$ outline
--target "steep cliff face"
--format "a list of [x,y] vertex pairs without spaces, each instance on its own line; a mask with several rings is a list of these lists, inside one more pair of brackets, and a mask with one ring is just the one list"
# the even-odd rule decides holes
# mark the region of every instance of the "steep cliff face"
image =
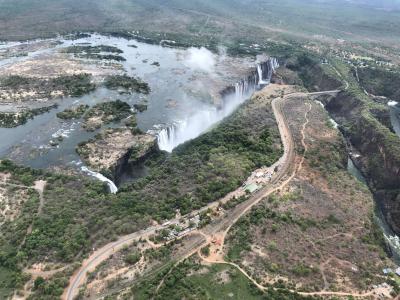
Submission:
[[[367,179],[370,187],[373,191],[388,223],[396,233],[400,235],[400,138],[392,131],[388,108],[363,95],[362,90],[354,86],[345,91],[339,93],[337,97],[331,97],[321,100],[326,104],[326,108],[339,125],[344,135],[361,156],[357,159],[356,163]],[[337,89],[342,86],[341,82],[325,68],[312,59],[302,58],[297,58],[293,61],[288,63],[287,67],[296,72],[306,88],[312,91]]]
[[337,121],[338,120],[343,127],[347,122],[348,124],[351,120],[355,121],[361,114],[363,107],[363,103],[360,99],[351,97],[348,93],[344,92],[340,92],[337,97],[331,98],[326,104],[326,108]]
[[358,77],[362,86],[371,94],[376,95],[383,96],[396,101],[400,101],[400,89],[398,88],[400,84],[400,73],[392,71],[389,71],[384,68],[367,68],[358,68]]
[[368,177],[372,183],[375,190],[384,189],[393,189],[400,188],[400,153],[396,150],[400,148],[400,140],[393,137],[393,133],[383,126],[376,120],[370,116],[365,116],[364,113],[350,129],[349,134],[351,142],[363,155],[365,168]]
[[[319,64],[318,58],[310,57],[304,55],[300,55],[300,56],[292,60],[287,61],[285,65],[286,68],[297,73],[303,84],[308,90],[313,91],[330,90],[334,90],[340,88],[342,84],[339,80],[330,74],[324,69],[324,65]],[[290,79],[284,81],[290,84]]]
[[388,223],[398,235],[400,231],[400,139],[396,136],[387,128],[382,125],[375,119],[369,116],[363,114],[351,128],[349,134],[351,142],[360,152],[362,156],[360,160],[362,169],[368,180],[370,186],[375,193],[377,199],[386,217]]
[[395,132],[391,121],[390,110],[388,106],[382,106],[384,107],[375,108],[371,109],[370,112],[375,119],[377,120],[386,127],[392,132]]
[[333,98],[327,103],[326,108],[334,118],[341,126],[343,132],[353,146],[362,156],[356,161],[358,165],[367,179],[370,187],[373,190],[386,218],[388,223],[397,234],[400,234],[400,139],[386,126],[377,120],[368,108],[366,103],[347,92],[342,92],[337,97]]
[[373,116],[363,101],[347,92],[342,92],[337,97],[333,98],[327,103],[326,108],[335,119],[342,127],[345,134],[350,140],[351,144],[363,155],[363,170],[371,182],[374,189],[393,189],[400,188],[400,139]]
[[333,90],[337,89],[341,87],[341,82],[325,73],[321,65],[315,65],[309,68],[304,68],[303,72],[301,77],[306,86],[309,90],[319,91],[326,90]]
[[137,163],[144,159],[152,152],[158,149],[155,136],[147,134],[134,134],[129,128],[118,128],[114,129],[108,129],[102,132],[93,139],[79,145],[77,151],[86,165],[88,165],[92,170],[106,174],[112,179],[117,180],[121,173],[128,163]]

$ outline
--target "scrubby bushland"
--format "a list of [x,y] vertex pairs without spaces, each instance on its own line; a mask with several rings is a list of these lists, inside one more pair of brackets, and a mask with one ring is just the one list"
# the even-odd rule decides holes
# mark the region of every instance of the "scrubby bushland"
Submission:
[[400,101],[400,91],[398,87],[400,86],[400,72],[390,71],[383,68],[358,68],[358,74],[361,85],[371,94],[379,96],[384,96],[397,101]]
[[83,104],[76,107],[65,109],[64,111],[57,113],[57,117],[61,119],[67,120],[72,119],[77,119],[81,118],[84,114],[89,108],[89,106],[87,105],[83,105]]
[[[106,243],[120,235],[130,233],[146,226],[152,218],[159,221],[173,217],[178,209],[184,214],[220,197],[240,186],[246,177],[258,166],[273,164],[281,154],[281,147],[278,129],[274,120],[271,108],[266,102],[252,99],[241,107],[235,113],[209,132],[179,147],[171,154],[159,152],[148,159],[149,175],[120,189],[119,193],[115,195],[108,194],[107,189],[102,183],[88,178],[48,174],[16,166],[7,161],[0,162],[0,172],[8,172],[13,174],[13,179],[33,186],[33,181],[40,178],[48,182],[44,193],[45,203],[41,216],[34,214],[35,209],[28,206],[23,210],[27,213],[22,214],[6,227],[0,227],[5,238],[1,254],[1,265],[8,268],[20,276],[22,267],[29,262],[43,261],[68,262],[79,260],[93,248]],[[20,246],[27,228],[28,219],[33,222],[32,232],[26,236],[25,242]],[[15,227],[21,222],[26,225],[19,231],[21,235],[15,234]],[[33,203],[37,203],[37,196]]]
[[110,76],[106,78],[105,85],[108,89],[116,89],[121,88],[130,91],[134,91],[138,93],[149,94],[151,90],[148,84],[137,78],[131,77],[127,75],[117,75],[113,76]]
[[[362,291],[381,281],[376,277],[385,265],[391,267],[392,263],[385,252],[386,247],[383,235],[373,220],[374,200],[369,190],[347,171],[347,155],[345,143],[338,131],[329,125],[327,116],[318,104],[312,102],[312,108],[308,115],[309,122],[306,128],[306,151],[303,151],[301,130],[304,118],[288,118],[289,125],[292,129],[299,155],[305,155],[302,167],[296,173],[296,177],[285,187],[264,199],[233,225],[225,241],[227,259],[240,265],[260,283],[265,278],[287,278],[286,286],[301,286],[301,291],[320,291],[328,281],[331,290],[347,290],[349,286]],[[307,105],[298,99],[286,104],[283,109],[286,116],[295,116],[306,110]],[[329,257],[334,261],[335,257],[359,267],[359,272],[354,272],[344,265],[326,262]],[[345,276],[349,279],[344,283],[341,276]],[[321,268],[326,263],[329,268]]]
[[94,90],[96,86],[91,81],[91,74],[75,74],[73,75],[64,75],[57,77],[48,79],[44,78],[38,78],[26,77],[15,75],[0,78],[0,88],[17,91],[24,90],[28,90],[35,91],[51,99],[51,93],[55,91],[61,91],[64,96],[70,96],[77,97],[90,92]]
[[[159,271],[150,277],[142,280],[131,289],[130,294],[136,299],[147,299],[151,298],[160,299],[183,299],[187,298],[200,299],[223,299],[231,293],[235,295],[237,299],[245,299],[254,300],[258,299],[283,300],[297,300],[318,299],[318,297],[304,296],[294,293],[283,287],[276,289],[271,287],[265,291],[261,291],[234,267],[227,265],[217,265],[205,266],[201,264],[193,257],[179,264],[168,273],[170,266]],[[155,292],[158,284],[164,277],[164,283],[155,295]]]
[[13,112],[1,112],[0,115],[0,127],[11,128],[26,124],[29,119],[33,119],[35,116],[48,112],[52,109],[57,107],[57,104],[49,106],[40,108],[24,110],[20,112],[15,113]]

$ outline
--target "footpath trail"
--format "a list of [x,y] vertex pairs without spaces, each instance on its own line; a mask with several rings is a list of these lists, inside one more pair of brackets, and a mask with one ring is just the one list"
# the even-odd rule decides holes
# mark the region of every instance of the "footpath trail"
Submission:
[[[301,170],[304,160],[304,154],[299,163],[296,166],[296,158],[293,137],[282,109],[284,103],[294,97],[305,96],[307,95],[303,93],[293,93],[281,98],[277,98],[272,101],[272,107],[275,114],[284,148],[284,153],[281,159],[280,169],[267,187],[248,201],[244,202],[246,203],[245,207],[237,209],[238,213],[230,213],[229,224],[219,232],[214,231],[212,237],[219,242],[216,248],[211,250],[211,257],[205,261],[209,262],[227,263],[224,259],[223,250],[226,236],[233,225],[253,207],[266,197],[285,187],[295,176],[298,171]],[[311,104],[308,104],[309,108],[304,117],[306,119],[301,131],[302,137],[302,144],[305,150],[304,153],[307,151],[307,146],[305,142],[305,131],[306,127],[309,122],[307,115],[311,109]],[[250,278],[245,272],[241,272],[247,277]],[[259,284],[254,283],[258,286]],[[234,265],[236,264],[228,263]]]
[[44,203],[44,190],[46,186],[47,182],[43,180],[42,180],[35,181],[34,189],[39,193],[39,195],[40,201],[38,209],[38,215],[41,215],[43,209]]
[[[301,143],[304,149],[303,155],[298,163],[293,170],[290,176],[274,188],[266,190],[263,198],[258,197],[257,200],[248,205],[243,211],[232,220],[232,222],[225,231],[220,234],[215,233],[220,242],[219,246],[217,248],[211,249],[209,257],[204,257],[199,249],[197,253],[201,259],[208,263],[231,265],[237,269],[259,289],[263,291],[267,290],[269,287],[264,286],[259,283],[237,264],[232,262],[225,261],[223,251],[224,241],[231,227],[256,204],[265,197],[287,185],[296,175],[302,168],[305,160],[305,155],[307,151],[306,136],[305,131],[309,122],[308,115],[312,108],[311,104],[307,103],[309,107],[304,116],[305,121],[302,126],[301,133]],[[302,94],[296,93],[288,95],[282,99],[283,98],[274,99],[272,103],[273,109],[279,125],[280,132],[285,148],[285,162],[291,162],[295,163],[293,139],[290,132],[289,126],[287,125],[286,118],[282,110],[282,106],[284,102],[295,96],[317,96],[323,94],[329,94],[336,93],[339,91],[330,91],[324,92]],[[290,291],[306,296],[349,296],[359,298],[369,297],[374,295],[374,291],[370,291],[363,293],[351,292],[353,293],[344,292],[328,291],[324,289],[324,290],[316,292],[300,292],[293,290]],[[203,236],[207,239],[207,234]]]
[[[323,94],[338,94],[338,90],[329,91],[314,93],[295,93],[289,94],[281,98],[275,98],[272,102],[272,107],[278,126],[284,148],[284,154],[274,165],[279,166],[278,170],[272,178],[269,184],[255,193],[246,201],[237,205],[230,213],[217,220],[203,229],[201,234],[205,236],[205,240],[203,243],[182,256],[178,261],[179,262],[190,256],[209,243],[216,234],[221,234],[223,238],[231,227],[247,212],[264,198],[285,185],[294,177],[296,172],[295,163],[295,153],[293,137],[282,109],[282,104],[294,97],[300,97],[317,96]],[[73,300],[75,296],[79,294],[79,287],[85,282],[87,273],[94,270],[100,264],[107,259],[114,253],[135,241],[141,239],[145,239],[165,227],[164,225],[158,225],[156,226],[151,226],[146,229],[127,235],[96,250],[84,261],[81,266],[71,277],[68,286],[65,290],[62,299],[67,300]],[[218,207],[220,201],[216,201],[182,218],[188,219],[192,216],[208,209]],[[179,223],[179,218],[167,221],[168,225]],[[192,232],[187,234],[194,234]],[[301,167],[302,161],[299,166]]]
[[[38,216],[40,216],[42,212],[44,204],[44,190],[46,186],[47,182],[43,180],[39,180],[34,182],[34,186],[28,188],[34,188],[32,189],[36,190],[39,195],[39,205],[37,213]],[[32,232],[33,227],[33,223],[31,223],[27,230],[27,235],[31,234]],[[21,245],[25,243],[25,241],[26,235],[25,237],[22,244]]]
[[[199,249],[197,253],[201,259],[209,263],[230,265],[236,268],[245,276],[259,289],[263,291],[267,290],[270,287],[266,287],[260,284],[238,265],[232,262],[228,262],[224,260],[223,248],[225,239],[231,227],[256,204],[265,197],[287,185],[302,168],[307,150],[306,137],[305,131],[309,122],[308,115],[312,107],[310,103],[308,103],[309,108],[308,109],[304,116],[305,121],[303,124],[301,131],[301,143],[304,149],[304,152],[299,162],[289,177],[277,186],[266,190],[263,197],[259,197],[244,209],[241,213],[231,220],[232,222],[223,233],[215,233],[214,237],[218,237],[220,243],[216,250],[211,248],[210,257],[204,257]],[[293,139],[290,132],[289,127],[286,122],[286,118],[282,110],[282,106],[287,100],[296,96],[317,96],[323,94],[330,94],[339,92],[337,91],[329,91],[327,92],[323,92],[303,94],[296,93],[288,95],[283,98],[273,100],[272,105],[279,127],[281,136],[285,147],[285,162],[289,163],[294,161],[294,150]],[[349,296],[359,298],[369,297],[374,295],[374,291],[370,291],[363,293],[358,293],[354,292],[350,293],[331,291],[326,290],[327,286],[322,291],[314,292],[300,292],[293,290],[291,291],[306,296]],[[207,235],[203,236],[208,240]]]

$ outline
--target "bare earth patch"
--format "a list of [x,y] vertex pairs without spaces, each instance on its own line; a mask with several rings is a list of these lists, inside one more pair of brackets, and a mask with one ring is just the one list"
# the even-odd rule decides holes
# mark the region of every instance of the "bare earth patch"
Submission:
[[[381,277],[383,267],[394,265],[382,251],[372,223],[371,217],[374,204],[371,193],[345,170],[347,157],[344,144],[338,131],[328,125],[326,114],[320,106],[302,97],[297,97],[285,105],[284,110],[295,138],[296,151],[299,155],[304,152],[299,131],[304,120],[305,102],[312,103],[312,108],[308,115],[309,123],[305,131],[305,142],[307,146],[306,159],[302,167],[288,186],[269,197],[255,209],[259,214],[250,214],[250,226],[246,232],[249,237],[249,249],[243,248],[237,261],[254,278],[263,285],[278,279],[286,281],[302,291],[336,291],[352,293],[361,293],[373,289],[373,285],[382,284],[386,279]],[[242,229],[235,226],[229,235],[225,253],[236,247],[235,237]]]

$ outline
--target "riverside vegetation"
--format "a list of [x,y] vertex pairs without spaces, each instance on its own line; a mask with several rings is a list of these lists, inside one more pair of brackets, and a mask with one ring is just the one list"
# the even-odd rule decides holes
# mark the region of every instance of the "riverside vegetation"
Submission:
[[81,118],[84,114],[89,108],[89,106],[87,105],[82,105],[84,104],[75,107],[69,108],[68,108],[61,112],[57,113],[57,117],[61,119],[67,120],[70,119],[77,119]]
[[125,102],[120,100],[115,100],[117,101],[112,101],[101,103],[95,105],[86,112],[84,116],[84,122],[82,126],[88,130],[88,131],[92,131],[99,128],[104,124],[121,121],[131,115],[131,108],[129,104]]
[[29,119],[33,119],[35,116],[48,112],[53,108],[57,108],[57,104],[53,105],[35,109],[25,109],[19,112],[0,112],[0,127],[9,128],[11,128],[19,126],[27,123]]
[[101,46],[71,46],[67,48],[63,49],[63,52],[72,54],[78,58],[88,59],[105,60],[126,61],[126,59],[118,54],[124,53],[123,51],[113,46],[99,45]]
[[15,92],[26,91],[35,91],[43,97],[50,98],[54,98],[51,93],[55,91],[60,91],[63,96],[70,96],[77,97],[95,90],[95,85],[91,81],[91,74],[76,74],[74,75],[63,75],[58,77],[46,79],[42,78],[25,77],[16,75],[8,76],[0,78],[0,89],[10,90]]
[[148,84],[137,78],[131,77],[127,75],[114,75],[116,76],[111,76],[107,77],[105,82],[105,86],[110,89],[120,89],[118,88],[124,89],[128,91],[133,91],[138,93],[149,94],[151,90]]
[[[84,178],[51,174],[20,167],[3,160],[0,165],[0,172],[11,173],[15,180],[20,180],[30,186],[34,180],[41,178],[48,182],[44,195],[45,202],[42,215],[31,214],[35,209],[23,209],[24,212],[1,228],[6,238],[1,245],[1,266],[14,274],[15,280],[3,284],[3,288],[20,288],[25,280],[22,270],[25,265],[40,261],[68,263],[81,260],[93,247],[97,247],[123,234],[136,231],[148,225],[151,220],[161,221],[174,217],[177,208],[184,214],[217,199],[241,185],[250,172],[259,166],[273,164],[281,154],[281,148],[278,130],[270,106],[266,104],[261,110],[255,98],[240,107],[231,117],[204,135],[179,147],[170,156],[160,151],[148,159],[149,175],[132,184],[122,187],[117,195],[109,195],[105,186],[99,182]],[[67,277],[46,281],[36,298],[49,299],[60,295],[67,282]],[[27,227],[32,221],[33,231],[25,237]],[[18,230],[16,235],[16,226],[20,226]]]

